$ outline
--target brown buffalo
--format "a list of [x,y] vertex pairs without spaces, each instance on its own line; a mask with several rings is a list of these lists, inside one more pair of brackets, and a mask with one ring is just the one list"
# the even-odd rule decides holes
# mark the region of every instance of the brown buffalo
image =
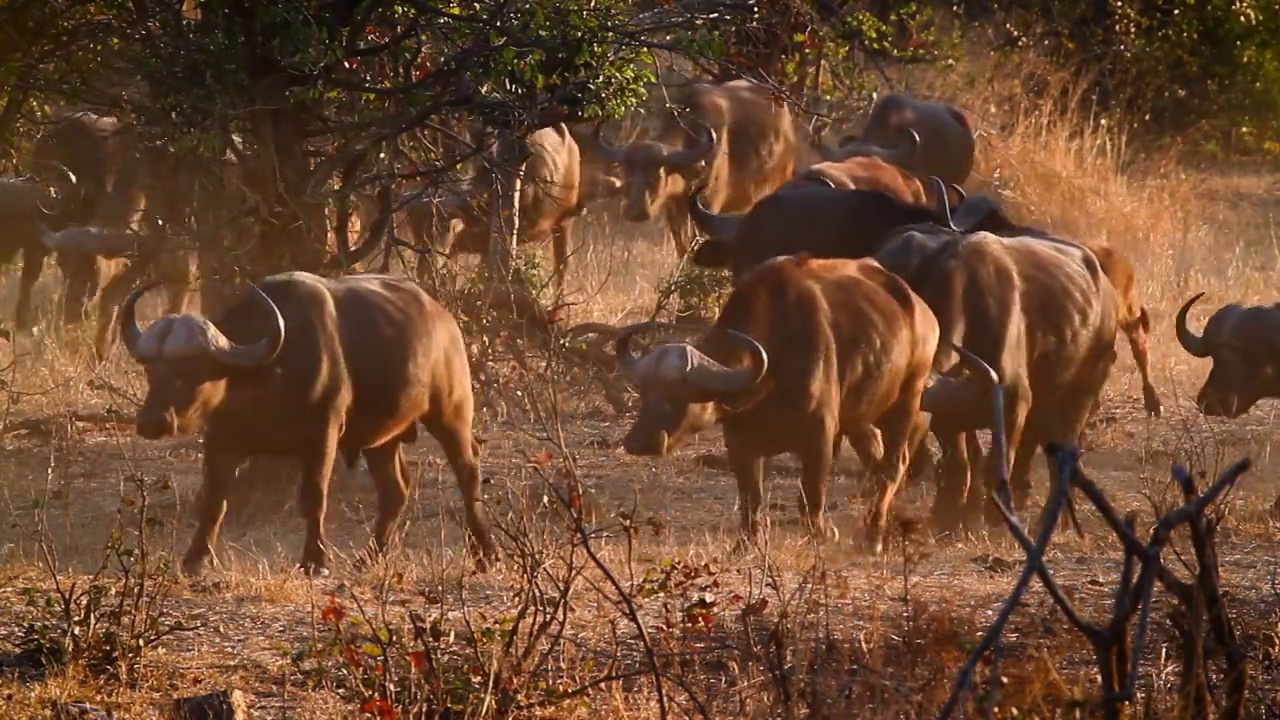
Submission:
[[[1006,237],[984,232],[969,234],[929,225],[906,229],[874,256],[883,267],[901,277],[932,308],[940,328],[939,357],[934,366],[947,369],[956,365],[955,346],[963,346],[993,369],[1004,389],[1005,431],[1015,506],[1025,508],[1030,488],[1030,464],[1039,443],[1053,441],[1077,446],[1085,424],[1115,361],[1116,294],[1093,252],[1078,244],[1034,236]],[[932,514],[940,529],[954,530],[981,517],[985,492],[972,488],[966,447],[976,446],[976,429],[991,427],[990,382],[985,378],[941,379],[925,398],[924,407],[933,414],[929,425],[943,449],[943,477]]]
[[920,178],[935,176],[947,183],[962,185],[968,178],[974,166],[976,144],[972,128],[962,112],[950,103],[920,100],[897,92],[882,97],[874,106],[861,135],[851,134],[842,137],[837,147],[830,147],[815,138],[815,148],[826,161],[839,161],[854,156],[873,156],[893,164]]
[[838,162],[825,161],[808,167],[797,176],[797,180],[804,181],[822,182],[836,189],[857,189],[881,191],[904,203],[922,205],[927,201],[925,190],[918,179],[901,168],[876,157],[866,156],[854,156]]
[[[65,116],[37,141],[32,164],[37,175],[75,178],[75,192],[68,194],[56,228],[62,233],[43,233],[42,242],[54,251],[63,274],[63,321],[66,326],[82,322],[98,287],[106,288],[128,263],[119,261],[120,255],[92,250],[91,245],[102,242],[109,234],[117,240],[106,240],[108,245],[117,244],[127,228],[144,226],[156,237],[182,228],[189,219],[195,190],[190,173],[183,172],[171,150],[143,143],[134,124],[82,111]],[[100,317],[113,315],[116,306],[123,298],[123,291],[110,295],[111,308],[100,308]],[[110,333],[110,320],[104,325],[100,323],[96,334],[101,338]],[[142,267],[124,277],[137,278],[146,271]],[[76,240],[66,243],[59,240],[76,234]],[[67,247],[71,257],[62,257],[62,247]],[[118,284],[112,287],[122,291],[129,289]],[[60,244],[57,248],[48,243],[51,239]]]
[[1196,407],[1206,416],[1235,418],[1249,411],[1260,399],[1280,397],[1280,304],[1246,306],[1234,303],[1223,306],[1213,313],[1206,323],[1202,335],[1197,336],[1187,327],[1187,316],[1191,308],[1205,294],[1201,292],[1189,298],[1180,308],[1175,317],[1175,326],[1178,340],[1184,350],[1196,358],[1212,358],[1211,369],[1196,397]]
[[792,114],[785,106],[776,102],[769,89],[746,79],[717,84],[700,83],[687,88],[684,104],[688,113],[665,113],[656,132],[648,139],[634,141],[618,148],[604,144],[597,131],[596,144],[608,159],[621,165],[624,200],[624,217],[631,222],[646,222],[663,213],[679,257],[683,257],[689,250],[691,236],[688,201],[691,186],[702,185],[704,203],[714,211],[742,212],[793,177],[796,135]]
[[98,359],[105,358],[110,348],[118,308],[130,291],[146,278],[153,277],[163,282],[167,297],[166,312],[177,314],[185,313],[194,280],[194,252],[177,239],[159,231],[137,232],[125,229],[82,226],[76,226],[56,232],[42,231],[42,243],[55,253],[56,261],[64,279],[64,304],[78,308],[87,307],[96,300],[98,315],[94,346]]
[[[1089,249],[1093,253],[1117,293],[1117,320],[1119,328],[1125,335],[1142,382],[1144,407],[1150,416],[1159,417],[1162,413],[1162,401],[1151,377],[1149,355],[1150,316],[1138,295],[1134,266],[1127,257],[1114,247],[1102,241],[1073,239],[1071,241]],[[970,232],[984,231],[1003,236],[1032,236],[1044,239],[1056,239],[1055,235],[1040,228],[1016,223],[1009,219],[988,195],[976,195],[965,199],[954,214],[954,227]],[[938,214],[946,214],[947,209],[941,209]]]
[[707,210],[696,193],[689,203],[691,216],[698,229],[706,236],[691,256],[695,265],[726,268],[737,278],[769,258],[806,252],[821,258],[858,258],[873,255],[899,226],[943,221],[932,207],[906,202],[882,190],[837,189],[826,183],[809,180],[794,180],[762,198],[747,212],[739,214],[718,214]]
[[737,283],[711,329],[695,343],[664,344],[640,358],[629,349],[636,327],[621,334],[614,345],[619,368],[639,389],[641,401],[638,417],[623,441],[624,450],[633,455],[664,456],[701,431],[721,424],[729,463],[738,481],[741,530],[749,539],[759,534],[764,458],[788,452],[798,455],[802,465],[801,511],[811,531],[826,537],[833,532],[824,514],[826,478],[831,468],[833,449],[842,434],[848,436],[864,457],[871,456],[879,490],[868,517],[867,536],[877,554],[882,549],[888,509],[908,467],[909,451],[926,430],[918,401],[930,372],[938,339],[938,324],[926,305],[899,279],[871,260],[821,260],[802,255],[776,258],[752,270]]
[[[535,131],[527,140],[528,159],[525,165],[520,200],[519,245],[537,245],[552,240],[555,266],[552,279],[561,288],[567,270],[575,220],[583,211],[580,195],[581,179],[581,163],[578,145],[566,125],[562,123]],[[491,232],[486,200],[489,192],[488,169],[483,169],[458,188],[448,187],[428,198],[423,198],[408,207],[409,227],[417,243],[447,256],[462,252],[484,256],[488,254]]]
[[303,468],[299,504],[307,526],[301,566],[309,572],[324,572],[328,559],[323,526],[330,472],[337,455],[351,468],[362,454],[378,489],[379,511],[373,538],[377,551],[384,551],[407,498],[408,469],[400,444],[416,440],[418,421],[441,444],[454,471],[464,500],[469,539],[479,547],[481,564],[495,552],[481,502],[477,447],[472,435],[473,399],[464,340],[453,316],[409,279],[369,274],[327,279],[301,271],[270,276],[212,321],[196,314],[165,315],[143,332],[135,321],[135,304],[154,282],[133,291],[124,303],[119,324],[125,348],[147,371],[148,391],[135,423],[140,437],[157,439],[203,428],[203,497],[198,528],[182,563],[186,573],[197,573],[212,550],[225,510],[228,487],[239,467],[253,454],[298,456]]
[[579,202],[584,207],[621,197],[623,188],[623,180],[618,176],[616,165],[595,141],[595,124],[576,124],[568,126],[580,152],[580,168],[581,186],[579,194]]
[[50,228],[63,228],[63,208],[67,207],[67,198],[74,197],[75,176],[63,167],[55,185],[46,185],[34,177],[0,178],[0,223],[5,229],[0,238],[0,266],[12,264],[21,252],[22,263],[15,314],[16,330],[25,331],[31,330],[31,293],[43,270],[43,263],[49,252],[41,240],[42,234]]

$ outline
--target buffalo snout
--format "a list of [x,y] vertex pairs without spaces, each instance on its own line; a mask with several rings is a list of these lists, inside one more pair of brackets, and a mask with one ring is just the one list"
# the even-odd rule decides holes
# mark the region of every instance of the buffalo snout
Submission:
[[1249,403],[1242,402],[1240,398],[1232,393],[1220,393],[1211,388],[1206,386],[1197,394],[1196,401],[1197,408],[1204,416],[1211,417],[1236,418],[1248,410]]
[[665,431],[648,429],[637,424],[631,428],[623,440],[623,448],[629,455],[645,457],[661,457],[666,455],[668,448],[668,435]]
[[173,411],[156,411],[144,409],[136,417],[136,432],[138,436],[148,440],[157,440],[177,435],[177,422]]

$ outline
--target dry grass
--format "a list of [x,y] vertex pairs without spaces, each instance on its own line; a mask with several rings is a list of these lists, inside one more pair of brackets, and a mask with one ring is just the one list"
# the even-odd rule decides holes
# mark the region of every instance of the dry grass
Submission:
[[[732,559],[726,553],[736,527],[734,480],[692,461],[720,444],[714,432],[662,462],[628,457],[617,446],[630,418],[612,413],[592,384],[551,366],[522,370],[500,349],[489,365],[503,382],[480,419],[489,501],[514,540],[534,538],[504,566],[483,577],[465,574],[454,484],[432,440],[410,449],[418,472],[398,551],[383,567],[358,573],[348,561],[367,539],[375,498],[362,473],[337,469],[327,526],[339,557],[334,577],[313,582],[291,572],[303,532],[285,487],[276,505],[230,517],[218,545],[223,568],[198,582],[178,581],[165,607],[200,630],[171,634],[151,649],[133,683],[106,684],[74,666],[34,681],[16,672],[0,674],[0,717],[42,717],[53,700],[89,699],[135,718],[157,717],[162,699],[231,686],[248,691],[262,717],[327,718],[356,716],[374,659],[354,665],[310,652],[335,637],[329,595],[350,618],[358,600],[376,622],[404,630],[409,610],[439,621],[444,636],[429,647],[459,669],[452,691],[470,695],[471,717],[509,691],[535,705],[609,671],[624,676],[552,706],[554,717],[658,717],[660,703],[630,611],[646,622],[654,652],[669,657],[661,695],[678,715],[773,717],[807,705],[819,716],[912,717],[937,711],[965,654],[1007,594],[1020,554],[1007,538],[939,546],[904,521],[901,540],[880,560],[864,556],[845,543],[815,549],[798,531],[794,466],[783,460],[770,483],[773,528],[767,553]],[[1156,421],[1143,417],[1136,374],[1124,350],[1104,398],[1104,426],[1093,429],[1086,463],[1119,508],[1153,517],[1147,496],[1169,499],[1168,467],[1179,460],[1212,473],[1245,454],[1255,458],[1255,470],[1232,496],[1221,543],[1223,582],[1254,663],[1251,717],[1277,710],[1277,531],[1266,510],[1279,490],[1270,453],[1275,424],[1269,403],[1230,423],[1210,423],[1187,404],[1208,368],[1179,350],[1172,333],[1172,313],[1185,296],[1206,289],[1206,304],[1273,300],[1275,178],[1255,170],[1191,169],[1128,153],[1114,132],[1030,97],[1021,81],[1061,93],[1071,89],[1035,66],[991,59],[908,81],[911,91],[961,98],[982,133],[976,189],[996,189],[1022,217],[1080,237],[1104,238],[1131,254],[1155,328],[1152,356],[1167,415]],[[114,527],[132,544],[144,477],[152,552],[184,550],[191,527],[185,511],[199,483],[198,445],[195,441],[145,442],[94,413],[116,407],[128,417],[145,381],[119,350],[97,370],[85,338],[20,340],[13,366],[2,380],[13,390],[1,416],[0,513],[13,519],[0,528],[0,645],[18,640],[47,615],[26,603],[23,587],[50,588],[41,548],[56,548],[55,566],[65,579],[94,571]],[[1087,646],[1066,629],[1042,589],[1034,587],[1008,630],[999,713],[1076,716],[1071,702],[1096,695]],[[586,247],[574,258],[572,319],[614,321],[645,314],[676,262],[657,225],[638,228],[602,211],[585,224]],[[530,583],[520,569],[536,564],[543,613],[564,612],[540,641],[521,636],[513,645],[553,649],[540,663],[509,672],[510,688],[492,686],[494,647],[473,639],[513,618]],[[1087,614],[1104,605],[1122,556],[1088,516],[1088,539],[1058,539],[1048,561]],[[1148,717],[1169,712],[1175,650],[1158,605],[1140,686]],[[541,500],[570,476],[581,480],[600,569]],[[835,482],[835,521],[845,539],[856,536],[862,508],[847,468]],[[899,497],[899,513],[909,519],[927,508],[929,490],[915,486]],[[0,293],[0,307],[13,308],[15,273],[10,269]],[[379,658],[384,675],[406,671],[403,656]],[[56,272],[48,272],[38,288],[41,307],[50,302]],[[575,589],[557,605],[556,578]],[[620,594],[608,577],[645,589]],[[637,526],[633,536],[619,523],[619,510]],[[420,648],[396,638],[392,650]]]

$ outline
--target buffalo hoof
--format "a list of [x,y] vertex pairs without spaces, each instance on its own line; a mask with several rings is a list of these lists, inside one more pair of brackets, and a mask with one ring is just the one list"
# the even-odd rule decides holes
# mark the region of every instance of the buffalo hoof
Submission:
[[310,577],[323,578],[331,576],[330,570],[322,564],[314,563],[304,562],[299,564],[298,568],[306,575]]
[[1149,386],[1144,388],[1144,405],[1149,417],[1158,418],[1162,417],[1162,403],[1155,389]]

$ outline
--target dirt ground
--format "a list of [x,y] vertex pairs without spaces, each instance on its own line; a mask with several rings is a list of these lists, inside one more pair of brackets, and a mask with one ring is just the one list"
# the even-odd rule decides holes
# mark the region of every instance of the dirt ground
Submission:
[[[694,585],[634,598],[637,614],[660,626],[673,598],[714,581],[716,628],[738,622],[730,604],[774,596],[772,608],[754,610],[772,621],[781,605],[812,622],[794,627],[797,668],[823,619],[845,648],[846,680],[865,689],[845,706],[859,716],[913,716],[939,707],[965,655],[1012,588],[1021,554],[1003,532],[982,541],[936,543],[916,527],[933,495],[928,483],[913,484],[896,501],[902,534],[881,558],[870,558],[855,545],[864,511],[853,453],[846,453],[830,494],[841,541],[815,548],[798,528],[796,464],[780,457],[766,485],[773,529],[767,554],[729,555],[737,524],[734,478],[695,460],[722,447],[715,431],[662,461],[627,456],[619,445],[633,415],[614,413],[589,379],[520,371],[500,357],[491,368],[502,381],[479,417],[487,500],[500,523],[534,522],[546,544],[571,542],[551,511],[518,509],[520,499],[537,505],[546,492],[543,476],[563,486],[564,447],[582,483],[599,556],[628,587],[673,566],[699,568]],[[121,688],[72,671],[34,680],[18,668],[0,674],[0,718],[41,717],[53,701],[87,700],[134,718],[155,716],[163,699],[225,688],[240,688],[263,718],[355,717],[349,677],[316,678],[300,669],[295,654],[325,632],[328,596],[347,602],[384,592],[381,607],[397,616],[426,604],[458,632],[475,612],[502,608],[522,578],[510,565],[479,576],[466,570],[454,483],[432,439],[408,448],[416,479],[398,548],[385,566],[361,571],[352,561],[369,536],[376,498],[363,470],[336,469],[327,526],[337,554],[332,577],[310,580],[294,572],[303,532],[287,476],[256,507],[231,512],[216,549],[222,566],[198,580],[178,579],[166,608],[192,630],[173,633],[150,649],[139,681]],[[193,528],[187,513],[199,483],[199,444],[192,439],[148,443],[133,435],[130,417],[146,382],[120,349],[99,369],[84,338],[36,338],[0,348],[0,363],[17,356],[0,381],[10,392],[1,414],[0,469],[0,650],[10,652],[51,614],[29,602],[33,589],[53,586],[50,563],[64,581],[93,572],[118,521],[127,529],[140,511],[150,520],[152,551],[182,554]],[[1280,492],[1272,450],[1277,404],[1266,401],[1236,421],[1212,421],[1196,414],[1190,402],[1209,367],[1181,353],[1172,334],[1172,313],[1180,296],[1153,297],[1153,361],[1166,412],[1159,420],[1144,417],[1137,375],[1124,345],[1086,449],[1085,466],[1119,508],[1138,510],[1140,534],[1153,522],[1152,502],[1172,504],[1169,468],[1177,462],[1214,474],[1242,456],[1256,463],[1229,498],[1219,541],[1224,590],[1253,664],[1250,718],[1280,712],[1275,653],[1280,649],[1280,538],[1269,510]],[[1035,714],[1097,692],[1086,644],[1066,627],[1041,587],[1034,583],[1007,634],[1006,698]],[[602,220],[583,234],[593,249],[578,258],[577,317],[615,322],[644,311],[675,259],[656,227],[636,228]],[[1060,534],[1047,559],[1059,582],[1090,616],[1103,617],[1123,556],[1096,513],[1082,505],[1086,539]],[[694,715],[701,696],[707,716],[765,716],[776,701],[764,666],[750,671],[724,632],[698,642],[705,676],[745,677],[730,691],[708,680],[693,690],[667,689],[673,703]],[[594,574],[574,611],[576,662],[637,646],[608,639],[620,631],[617,596]],[[652,687],[619,680],[546,711],[552,716],[656,717]],[[1169,698],[1177,652],[1160,602],[1156,606],[1139,682],[1147,698]],[[1249,196],[1275,198],[1274,181],[1245,173],[1212,179],[1224,214],[1270,213]],[[1226,279],[1192,316],[1198,329],[1211,305],[1262,297],[1226,295],[1233,283]],[[618,528],[620,511],[642,526],[631,543]],[[15,272],[7,272],[0,307],[13,308]],[[40,296],[50,299],[56,271],[41,279]],[[1047,473],[1038,463],[1032,480],[1043,497]],[[133,478],[144,478],[148,490],[144,509]],[[1240,288],[1275,287],[1251,276]],[[552,418],[550,387],[563,407]],[[548,666],[574,664],[557,654]],[[821,566],[821,594],[811,581]]]

